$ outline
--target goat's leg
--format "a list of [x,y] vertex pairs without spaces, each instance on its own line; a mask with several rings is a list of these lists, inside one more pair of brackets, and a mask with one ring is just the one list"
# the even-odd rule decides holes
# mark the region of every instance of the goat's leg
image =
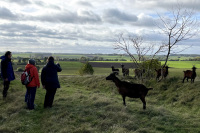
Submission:
[[143,103],[143,109],[145,110],[146,109],[146,105],[145,96],[143,96],[140,98]]
[[157,81],[159,81],[160,76],[157,76]]
[[191,79],[191,83],[194,83],[194,79]]
[[123,100],[124,107],[125,105],[126,107],[126,103],[125,100],[126,96],[122,96]]
[[184,77],[182,82],[183,84],[186,77]]

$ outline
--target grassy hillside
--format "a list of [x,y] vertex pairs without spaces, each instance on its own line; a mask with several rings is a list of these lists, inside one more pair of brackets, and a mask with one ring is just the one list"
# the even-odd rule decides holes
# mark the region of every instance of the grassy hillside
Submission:
[[[50,109],[43,109],[43,103],[45,94],[44,90],[40,88],[37,91],[35,103],[37,106],[36,110],[32,111],[26,110],[24,100],[25,88],[20,84],[19,80],[12,82],[7,99],[4,102],[0,96],[0,133],[65,133],[71,132],[84,133],[105,132],[112,133],[132,132],[141,133],[170,132],[183,133],[200,131],[200,93],[199,89],[200,83],[199,78],[194,84],[188,83],[181,84],[181,77],[170,77],[163,81],[158,83],[154,80],[144,81],[144,84],[149,87],[153,87],[155,90],[150,91],[147,97],[147,108],[144,112],[142,108],[142,102],[138,99],[133,99],[127,98],[127,107],[122,106],[122,99],[113,83],[105,80],[105,76],[61,76],[60,79],[62,88],[58,90],[55,98],[54,107]],[[121,76],[120,79],[132,82],[141,82],[131,79],[125,79]],[[0,91],[2,91],[2,82],[0,82]]]

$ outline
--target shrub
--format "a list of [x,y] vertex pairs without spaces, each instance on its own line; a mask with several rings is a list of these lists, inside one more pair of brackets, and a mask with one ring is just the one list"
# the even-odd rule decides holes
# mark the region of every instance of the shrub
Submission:
[[23,72],[25,70],[20,67],[18,67],[17,70],[17,72]]
[[85,64],[80,68],[79,73],[81,75],[93,75],[94,72],[93,67],[88,63],[90,62],[86,62],[86,64]]
[[155,73],[156,75],[155,70],[156,69],[160,69],[161,67],[161,62],[157,61],[159,60],[154,59],[153,60],[149,60],[142,62],[140,67],[142,67],[139,69],[143,70],[141,69],[145,69],[145,74],[143,75],[147,78],[150,78],[155,77]]

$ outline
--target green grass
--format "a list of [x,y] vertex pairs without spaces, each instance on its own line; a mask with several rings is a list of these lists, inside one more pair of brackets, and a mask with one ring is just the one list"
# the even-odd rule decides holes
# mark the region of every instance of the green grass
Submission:
[[[181,84],[182,76],[177,76],[175,77],[171,75],[165,80],[158,83],[154,80],[150,80],[144,81],[144,84],[149,87],[153,87],[155,90],[150,91],[146,99],[147,103],[147,108],[144,112],[142,108],[142,102],[138,99],[127,98],[127,107],[122,106],[122,99],[113,83],[105,80],[105,76],[97,76],[61,76],[60,81],[62,88],[58,89],[54,103],[54,107],[50,109],[43,109],[43,103],[45,95],[45,90],[40,88],[37,91],[35,103],[37,107],[33,112],[25,109],[26,106],[24,102],[25,88],[19,81],[19,76],[17,76],[17,80],[11,82],[11,86],[8,92],[8,97],[4,102],[0,96],[0,133],[68,133],[72,132],[81,133],[95,133],[93,132],[102,133],[113,133],[134,132],[139,133],[172,132],[176,133],[199,132],[200,130],[200,90],[199,92],[200,80],[198,76],[194,84],[188,83]],[[141,82],[139,81],[127,78],[119,77],[120,79],[132,82]],[[0,82],[0,91],[2,91],[2,82]],[[178,72],[175,69],[174,72]]]
[[81,55],[78,54],[53,54],[51,55],[55,57],[66,58],[72,58],[70,59],[75,58],[81,59],[79,58],[83,57],[87,57],[84,55],[79,54]]
[[[68,61],[70,62],[66,61],[59,61],[60,65],[61,65],[62,71],[62,72],[58,74],[63,75],[76,75],[78,74],[78,70],[80,69],[83,64],[80,62],[72,62]],[[16,71],[18,67],[25,68],[25,65],[13,65],[13,69]],[[45,65],[43,65],[39,65],[40,67],[40,73],[42,69],[44,66]]]
[[77,75],[78,74],[78,70],[80,69],[83,64],[80,62],[69,62],[62,61],[58,62],[60,63],[62,70],[62,72],[58,74],[63,75]]
[[[178,68],[192,68],[194,64],[197,68],[200,68],[200,61],[169,61],[168,60],[167,65],[169,65],[169,67]],[[121,63],[132,63],[132,61],[91,61],[94,62],[105,63],[106,62]],[[164,61],[161,61],[161,64],[164,64]]]
[[11,55],[16,58],[17,57],[28,58],[32,55],[34,54],[28,53],[15,53]]
[[132,63],[132,61],[91,61],[89,62],[94,62],[105,63],[109,62],[114,63]]
[[[200,74],[200,69],[199,70],[198,68],[200,68],[200,63],[199,61],[169,61],[168,63],[171,68],[169,70],[169,75],[174,76],[183,76],[183,71],[186,70],[191,70],[193,63],[197,67],[197,74],[197,76],[199,72]],[[62,72],[59,73],[59,75],[78,75],[78,71],[81,67],[83,64],[80,62],[75,62],[61,61],[59,62],[62,68]],[[111,73],[112,72],[111,68],[101,68],[95,67],[94,70],[94,75],[107,75]],[[24,68],[26,66],[22,65],[13,65],[15,71],[18,67]],[[130,76],[134,76],[134,69],[130,69]],[[40,73],[43,66],[44,65],[40,65]],[[121,70],[121,68],[119,68],[120,70],[120,75],[122,75]]]
[[[190,70],[193,66],[194,65],[196,66],[194,67],[200,68],[200,61],[169,61],[166,63],[170,66],[168,67],[181,68],[190,68]],[[161,63],[164,64],[163,60]]]

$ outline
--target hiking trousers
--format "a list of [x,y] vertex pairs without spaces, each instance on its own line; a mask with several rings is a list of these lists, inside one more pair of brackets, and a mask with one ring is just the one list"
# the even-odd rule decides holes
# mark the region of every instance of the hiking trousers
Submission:
[[2,94],[3,94],[3,97],[6,97],[7,96],[7,92],[9,88],[10,82],[11,81],[4,81],[3,84],[4,86]]
[[34,109],[34,102],[35,98],[36,90],[37,87],[27,87],[27,102],[26,100],[27,104],[27,108],[31,110]]
[[55,93],[56,95],[57,88],[46,88],[46,92],[44,104],[44,108],[48,107],[52,107],[52,106],[54,99]]

